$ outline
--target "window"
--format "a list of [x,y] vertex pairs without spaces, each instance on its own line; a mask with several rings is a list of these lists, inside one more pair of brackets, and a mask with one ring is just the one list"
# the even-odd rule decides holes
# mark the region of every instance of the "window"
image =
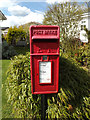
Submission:
[[82,21],[82,23],[86,23],[86,21]]
[[86,29],[86,25],[81,25],[81,30],[85,30]]

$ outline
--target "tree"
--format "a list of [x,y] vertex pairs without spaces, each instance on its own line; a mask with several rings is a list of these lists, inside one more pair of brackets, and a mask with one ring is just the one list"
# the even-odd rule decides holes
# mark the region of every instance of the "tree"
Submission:
[[30,39],[29,35],[30,37],[29,29],[31,25],[40,25],[40,23],[36,22],[31,22],[27,23],[22,25],[20,25],[24,28],[22,29],[26,31],[26,37],[27,43],[30,43]]
[[26,36],[26,32],[23,30],[22,26],[18,27],[18,29],[15,25],[14,27],[10,27],[7,34],[7,42],[12,45],[16,45],[16,41],[17,42],[21,40],[25,40]]
[[[56,3],[49,6],[48,5],[48,9],[45,13],[44,17],[43,24],[52,25],[59,25],[60,27],[60,37],[63,49],[68,49],[68,48],[70,49],[71,47],[71,52],[73,48],[74,50],[76,47],[77,41],[76,43],[75,38],[77,38],[79,32],[78,23],[82,18],[82,16],[81,18],[82,14],[86,9],[87,8],[83,7],[83,5],[80,5],[75,2],[69,3],[71,2],[67,2],[62,4]],[[82,9],[83,8],[85,9]]]

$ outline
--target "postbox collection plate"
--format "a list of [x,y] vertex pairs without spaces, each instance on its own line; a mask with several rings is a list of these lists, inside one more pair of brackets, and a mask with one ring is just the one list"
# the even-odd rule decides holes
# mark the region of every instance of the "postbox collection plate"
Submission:
[[51,83],[51,62],[50,61],[48,62],[39,62],[39,83]]
[[45,25],[34,25],[30,27],[30,55],[31,73],[31,86],[32,94],[47,94],[56,93],[58,92],[59,76],[59,42],[60,40],[59,35],[60,33],[59,26]]

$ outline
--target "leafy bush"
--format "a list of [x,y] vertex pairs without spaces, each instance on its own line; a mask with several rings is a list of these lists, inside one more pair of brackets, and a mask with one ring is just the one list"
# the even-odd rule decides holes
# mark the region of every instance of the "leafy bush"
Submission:
[[61,120],[70,119],[83,119],[81,120],[89,119],[89,114],[90,116],[89,110],[90,104],[89,89],[90,77],[87,72],[80,68],[74,64],[71,63],[71,61],[61,57],[60,60],[60,80],[59,84],[60,86],[59,93],[56,95],[51,95],[51,97],[50,99],[48,95],[48,110],[47,108],[48,117],[49,119],[54,118],[60,118]]
[[38,118],[40,118],[40,96],[34,95],[34,97],[31,93],[31,89],[30,74],[30,62],[28,61],[30,61],[29,57],[30,59],[30,55],[29,53],[25,56],[23,55],[15,56],[13,60],[11,60],[11,63],[7,73],[7,91],[6,91],[8,95],[8,100],[11,104],[13,106],[12,113],[13,115],[14,113],[15,118],[33,118],[33,119],[37,117]]
[[[87,73],[87,72],[75,65],[71,63],[72,62],[64,58],[60,57],[60,76],[59,89],[59,93],[57,94],[51,94],[47,95],[48,108],[47,109],[48,118],[50,119],[55,118],[60,118],[61,120],[70,119],[76,119],[80,120],[81,119],[83,120],[87,118],[88,120],[90,115],[89,110],[90,105],[89,88],[90,77]],[[30,65],[29,60],[30,62],[30,55],[28,52],[25,57],[24,55],[15,56],[13,60],[11,60],[11,63],[7,73],[7,87],[8,101],[12,106],[13,107],[12,112],[16,118],[27,118],[36,119],[36,118],[40,119],[41,117],[41,96],[39,95],[32,95],[31,92]]]
[[13,46],[9,45],[8,44],[6,41],[3,41],[2,46],[2,58],[5,59],[9,59],[13,56],[17,54]]
[[73,60],[75,64],[77,64],[82,67],[82,66],[86,68],[89,73],[90,71],[90,43],[86,44],[82,46],[82,44],[79,48],[78,46],[77,49],[72,51],[73,52],[69,52],[69,50],[66,54],[66,50],[64,53],[62,49],[60,51],[60,56],[62,56],[70,60],[71,58]]
[[74,57],[76,60],[78,62],[82,65],[89,67],[90,63],[90,43],[87,44],[83,46],[81,46],[78,48]]
[[6,39],[6,35],[5,37],[2,33],[2,41],[5,41]]
[[17,28],[15,25],[14,27],[10,27],[8,31],[7,36],[6,38],[8,43],[14,46],[15,46],[17,42],[21,40],[21,41],[25,41],[26,37],[26,32],[24,31],[22,26],[21,26]]

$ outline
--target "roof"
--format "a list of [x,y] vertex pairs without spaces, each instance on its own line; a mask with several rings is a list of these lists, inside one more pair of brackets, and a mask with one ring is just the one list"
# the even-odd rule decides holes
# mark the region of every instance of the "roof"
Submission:
[[3,13],[2,13],[0,9],[0,20],[7,20],[7,19]]
[[1,27],[1,30],[5,30],[10,28],[9,27]]
[[82,15],[83,19],[85,17],[90,17],[90,12],[86,12],[88,13],[83,13]]

